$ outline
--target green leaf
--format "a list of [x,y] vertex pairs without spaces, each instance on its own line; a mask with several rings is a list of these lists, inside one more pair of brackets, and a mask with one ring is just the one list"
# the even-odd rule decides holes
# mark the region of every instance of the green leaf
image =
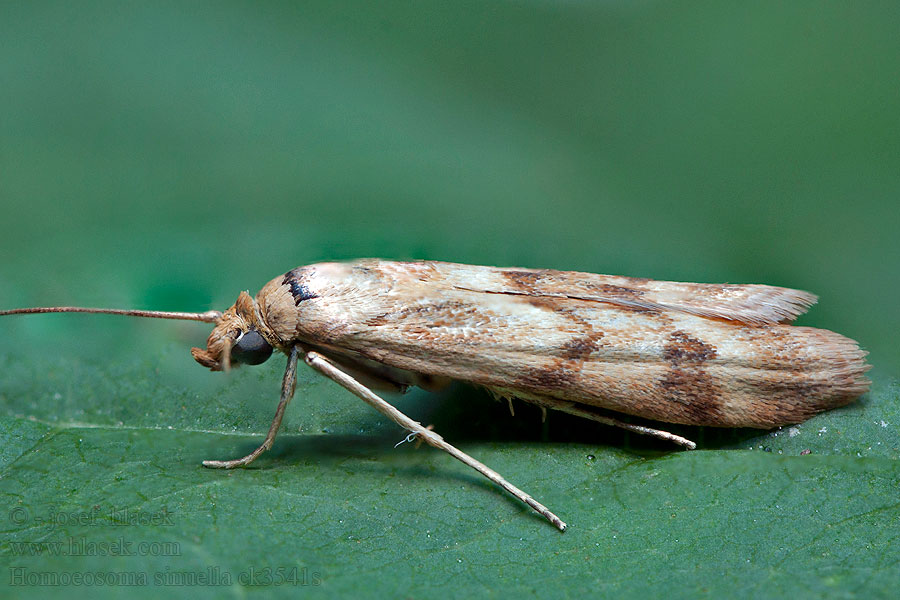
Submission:
[[[414,596],[500,590],[521,596],[571,579],[570,589],[600,590],[612,595],[654,594],[673,586],[686,595],[727,595],[740,588],[745,596],[784,596],[799,590],[821,596],[852,588],[888,594],[894,579],[898,503],[898,384],[876,379],[875,390],[860,402],[792,428],[769,432],[681,429],[704,440],[699,451],[684,452],[555,413],[542,425],[538,409],[520,403],[513,418],[504,406],[465,386],[434,396],[418,392],[394,401],[558,512],[571,526],[564,535],[493,485],[441,452],[398,443],[405,433],[341,389],[304,369],[295,402],[274,448],[247,469],[226,472],[201,468],[201,459],[239,457],[259,444],[277,400],[278,364],[233,372],[215,393],[200,395],[173,388],[145,374],[162,371],[184,353],[171,348],[157,365],[135,362],[117,368],[71,361],[7,360],[2,370],[24,386],[3,385],[5,451],[0,490],[9,508],[1,551],[12,583],[67,576],[134,578],[143,593],[166,586],[177,595],[193,594],[191,583],[242,597],[254,572],[262,581],[281,572],[286,595],[304,582],[307,593]],[[460,576],[476,578],[463,589],[453,583]]]

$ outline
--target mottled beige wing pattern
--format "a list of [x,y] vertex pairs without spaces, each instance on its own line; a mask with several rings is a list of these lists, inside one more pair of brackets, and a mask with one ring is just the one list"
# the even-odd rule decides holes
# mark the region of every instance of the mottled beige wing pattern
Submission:
[[804,291],[774,286],[753,284],[745,285],[684,283],[566,271],[510,268],[498,268],[485,271],[484,267],[432,262],[436,281],[447,281],[459,288],[478,292],[512,294],[553,298],[564,298],[608,303],[625,308],[674,311],[750,324],[790,323],[817,301],[817,296]]
[[[257,298],[264,319],[279,324],[275,335],[287,345],[295,340],[314,348],[357,356],[414,373],[458,379],[487,387],[499,393],[540,403],[545,398],[575,402],[667,422],[719,426],[770,427],[803,421],[823,410],[846,404],[867,389],[865,354],[854,341],[830,331],[779,324],[794,318],[816,300],[806,292],[776,287],[677,283],[548,270],[505,269],[431,262],[404,263],[368,260],[349,263],[327,263],[299,268],[269,283]],[[287,307],[283,298],[294,298]]]

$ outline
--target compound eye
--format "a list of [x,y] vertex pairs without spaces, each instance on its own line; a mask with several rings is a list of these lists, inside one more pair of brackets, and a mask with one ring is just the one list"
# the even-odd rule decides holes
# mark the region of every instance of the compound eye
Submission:
[[257,365],[263,363],[271,356],[273,349],[271,345],[255,330],[247,330],[236,342],[231,350],[231,360],[237,363],[249,365]]

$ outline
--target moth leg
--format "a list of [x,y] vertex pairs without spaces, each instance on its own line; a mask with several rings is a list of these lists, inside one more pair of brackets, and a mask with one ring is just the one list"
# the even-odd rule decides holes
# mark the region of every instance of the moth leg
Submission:
[[271,448],[280,427],[286,407],[294,395],[296,379],[296,367],[301,349],[295,345],[291,350],[283,377],[281,398],[271,425],[264,441],[259,447],[249,454],[239,459],[225,461],[207,460],[202,462],[203,466],[211,468],[222,468],[229,469],[250,464],[262,453]]
[[344,387],[402,427],[415,434],[419,439],[436,448],[443,450],[480,473],[532,508],[549,521],[561,531],[565,531],[567,525],[547,508],[529,495],[504,479],[500,474],[448,443],[439,435],[411,419],[350,376],[342,371],[317,352],[308,352],[305,357],[307,364]]
[[651,436],[680,445],[690,450],[696,449],[696,443],[688,439],[666,431],[651,428],[644,426],[627,423],[597,413],[587,409],[581,408],[578,404],[548,397],[541,397],[539,401],[535,400],[542,408],[550,408],[595,421],[603,424],[617,427],[637,433]]

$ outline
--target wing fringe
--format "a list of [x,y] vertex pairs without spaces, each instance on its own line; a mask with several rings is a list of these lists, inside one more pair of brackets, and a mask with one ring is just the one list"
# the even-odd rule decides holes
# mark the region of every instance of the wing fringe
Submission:
[[[663,289],[657,294],[658,300],[642,299],[635,300],[611,297],[607,298],[599,297],[590,299],[620,305],[659,310],[672,310],[709,318],[717,318],[754,325],[763,325],[792,322],[817,302],[817,296],[806,291],[762,285],[720,286],[705,284],[696,284],[703,288],[713,288],[710,295],[699,293],[697,299],[685,298],[674,298],[668,302],[666,298],[667,294]],[[715,289],[720,287],[729,290],[729,299],[716,298]]]

